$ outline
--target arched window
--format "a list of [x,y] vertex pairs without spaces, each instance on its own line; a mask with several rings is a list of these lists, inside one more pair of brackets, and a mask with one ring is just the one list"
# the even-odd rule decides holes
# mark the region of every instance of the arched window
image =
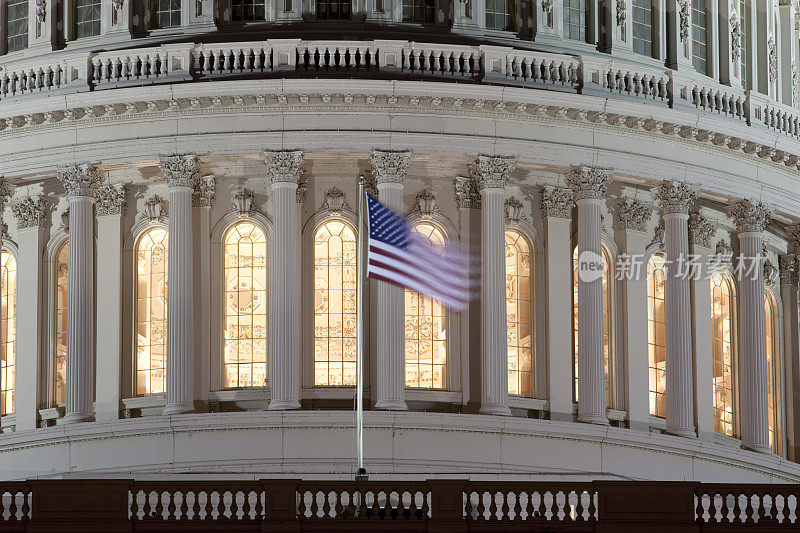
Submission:
[[224,237],[224,296],[225,319],[223,335],[224,341],[224,388],[263,387],[267,376],[267,312],[268,308],[267,277],[267,240],[264,231],[252,221],[241,221],[229,228]]
[[25,49],[28,45],[28,0],[6,0],[5,5],[6,43],[6,51],[8,53]]
[[[613,406],[612,387],[612,370],[611,363],[613,356],[613,278],[610,267],[612,263],[611,255],[607,248],[603,245],[602,250],[603,273],[602,282],[603,310],[603,326],[605,390],[606,404],[609,408]],[[573,322],[574,352],[573,356],[574,362],[574,400],[579,402],[578,393],[578,378],[579,374],[578,367],[578,327],[578,250],[576,246],[573,255]]]
[[1,302],[0,309],[0,374],[0,415],[13,413],[15,409],[14,399],[15,381],[15,366],[16,324],[17,263],[15,257],[5,249],[0,254],[0,266],[1,270],[0,287]]
[[706,0],[692,0],[692,62],[696,71],[702,74],[708,74],[708,21]]
[[176,27],[181,25],[181,0],[149,0],[150,14],[150,20],[149,25],[150,29],[155,29]]
[[[406,387],[424,389],[446,389],[448,385],[447,373],[448,357],[447,333],[448,327],[448,314],[446,309],[441,303],[410,289],[405,289],[405,368]],[[430,223],[421,223],[412,227],[411,231],[428,240],[435,250],[444,253],[445,239],[443,232]]]
[[773,295],[769,290],[765,290],[766,349],[767,365],[768,416],[769,422],[769,447],[775,454],[781,454],[781,407],[780,364],[779,323],[776,303]]
[[565,38],[582,41],[586,42],[587,0],[563,0],[563,33]]
[[654,40],[653,38],[657,9],[654,9],[653,0],[633,0],[632,5],[632,38],[633,52],[650,57],[654,56]]
[[533,347],[532,302],[533,291],[532,280],[532,257],[530,244],[522,234],[515,230],[506,230],[505,235],[506,277],[508,364],[508,394],[527,396],[533,396]]
[[734,436],[735,406],[735,381],[733,372],[734,364],[734,344],[733,319],[734,308],[732,283],[728,276],[716,272],[711,279],[712,303],[711,301],[712,338],[713,382],[714,400],[713,404],[715,431],[730,436]]
[[75,37],[80,38],[100,35],[101,29],[101,0],[75,0],[74,5]]
[[490,29],[512,31],[516,30],[515,17],[516,13],[515,6],[515,0],[486,0],[486,28]]
[[167,285],[168,233],[164,227],[152,227],[139,238],[136,249],[136,289],[135,312],[136,322],[135,333],[136,337],[135,388],[137,395],[160,393],[165,392],[165,383],[167,352]]
[[317,228],[314,239],[314,385],[319,386],[354,386],[356,382],[357,336],[356,294],[357,286],[357,246],[355,229],[348,223],[338,219],[326,222]]
[[751,48],[750,37],[752,33],[751,4],[751,0],[739,0],[739,15],[741,36],[740,39],[741,45],[740,58],[741,78],[743,87],[746,91],[752,89],[751,56]]
[[233,22],[254,22],[266,20],[266,12],[267,0],[232,0],[232,4],[231,17]]
[[56,255],[54,287],[54,323],[52,356],[53,395],[51,402],[55,405],[66,405],[66,367],[68,312],[68,242],[64,242]]
[[664,257],[661,253],[651,255],[647,267],[648,336],[649,385],[650,415],[666,418],[666,395],[665,330],[665,262]]

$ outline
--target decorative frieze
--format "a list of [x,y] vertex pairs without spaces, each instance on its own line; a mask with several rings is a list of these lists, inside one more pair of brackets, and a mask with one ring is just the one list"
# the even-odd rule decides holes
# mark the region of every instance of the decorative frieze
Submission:
[[506,224],[517,224],[524,218],[523,211],[524,204],[520,200],[515,197],[511,197],[506,200],[505,205],[505,218]]
[[158,195],[154,195],[145,202],[145,209],[144,218],[152,222],[163,222],[167,215],[167,201],[159,196]]
[[339,212],[343,210],[350,210],[350,207],[346,200],[345,193],[337,187],[333,187],[326,192],[325,198],[319,210],[327,210],[335,212]]
[[159,165],[163,173],[169,187],[194,187],[197,176],[199,170],[196,156],[192,154],[173,156],[160,158]]
[[506,185],[515,167],[516,161],[514,157],[500,156],[490,156],[480,155],[470,167],[470,174],[476,181],[479,189],[492,188],[505,188]]
[[417,194],[415,198],[415,203],[411,212],[423,215],[428,217],[434,214],[441,214],[442,212],[440,207],[439,207],[435,193],[429,189],[424,189]]
[[696,188],[686,183],[673,181],[664,181],[659,186],[654,189],[654,197],[659,204],[664,215],[669,214],[687,214],[696,199],[697,193]]
[[708,220],[697,212],[695,212],[690,214],[688,224],[688,232],[689,245],[692,245],[706,247],[711,247],[711,240],[716,230],[715,226]]
[[371,156],[372,171],[376,184],[385,183],[403,183],[407,175],[408,169],[410,162],[410,152],[406,151],[394,151],[374,150]]
[[113,215],[123,215],[127,206],[126,197],[127,190],[124,185],[118,187],[108,184],[100,187],[97,191],[95,206],[96,216]]
[[565,179],[566,184],[573,192],[576,201],[587,199],[601,199],[605,193],[608,186],[611,180],[611,170],[587,166],[579,166],[572,169],[567,175]]
[[103,177],[99,171],[94,165],[88,164],[79,164],[59,169],[57,175],[58,178],[62,183],[68,196],[79,196],[94,197],[97,190],[103,181]]
[[481,200],[477,182],[474,178],[470,178],[458,176],[454,180],[455,201],[458,208],[481,208]]
[[27,197],[12,207],[13,213],[17,220],[19,229],[24,229],[34,227],[45,227],[48,217],[48,206],[43,197]]
[[728,216],[734,219],[737,227],[738,233],[755,232],[760,233],[764,231],[771,217],[771,210],[760,202],[745,199],[730,206],[727,212]]
[[210,175],[195,178],[194,190],[192,196],[192,201],[193,207],[212,207],[215,199],[216,178]]
[[272,183],[278,183],[282,182],[298,184],[302,175],[303,151],[295,150],[297,151],[264,151],[266,167],[266,174]]
[[621,197],[618,202],[616,209],[619,226],[623,230],[631,230],[645,232],[647,224],[652,216],[652,207],[636,199]]
[[229,211],[236,213],[241,217],[249,216],[252,213],[253,209],[254,194],[252,190],[245,188],[239,188],[234,194],[232,198],[232,204]]
[[571,190],[564,187],[545,187],[541,192],[541,207],[542,213],[545,218],[571,218],[574,201],[574,196]]

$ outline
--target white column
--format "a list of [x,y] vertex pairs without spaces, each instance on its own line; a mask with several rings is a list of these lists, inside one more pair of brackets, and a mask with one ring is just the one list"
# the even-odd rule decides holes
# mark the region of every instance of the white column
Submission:
[[786,455],[789,460],[798,461],[798,433],[800,425],[795,419],[797,415],[799,406],[794,402],[800,382],[800,336],[798,325],[800,318],[800,313],[798,297],[798,264],[796,256],[787,254],[779,257],[780,278],[783,315],[783,334],[784,342],[783,373],[785,388],[782,392],[781,401],[784,405],[786,444]]
[[[376,409],[393,410],[405,410],[407,406],[404,400],[405,380],[404,351],[404,291],[401,287],[381,281],[377,281],[377,318],[375,322],[377,331],[377,394]],[[403,182],[407,174],[410,157],[409,152],[374,151],[371,159],[373,174],[376,179],[380,201],[390,209],[402,215],[403,197]]]
[[197,162],[194,154],[161,158],[159,163],[169,188],[169,243],[168,250],[167,371],[166,404],[163,414],[170,415],[194,412],[194,318],[195,314],[194,297],[192,198],[197,175]]
[[758,452],[770,453],[768,435],[767,361],[766,356],[764,293],[762,254],[763,233],[770,216],[769,210],[762,203],[743,200],[733,205],[729,213],[736,221],[740,247],[740,252],[738,269],[739,297],[739,361],[741,394],[740,398],[742,446]]
[[42,197],[33,198],[29,197],[12,207],[17,220],[17,299],[14,396],[15,431],[34,429],[37,425],[38,399],[37,395],[41,384],[39,369],[42,358],[41,350],[44,332],[43,319],[45,312],[43,305],[43,258],[46,239],[45,227],[49,220],[49,208]]
[[546,272],[546,293],[544,298],[546,315],[547,374],[548,384],[550,420],[573,421],[573,354],[574,350],[572,338],[573,332],[572,320],[566,318],[573,315],[572,298],[563,296],[572,294],[573,288],[571,230],[571,222],[574,200],[571,190],[562,187],[548,188],[542,190],[541,208],[545,226],[546,250],[545,256]]
[[302,171],[303,155],[301,151],[266,151],[267,178],[271,181],[274,233],[271,281],[269,331],[271,399],[268,409],[275,410],[298,409],[300,405],[300,278],[301,274],[300,251],[300,232],[299,211],[297,207],[297,190]]
[[662,183],[654,194],[660,203],[664,222],[665,282],[665,320],[666,396],[666,428],[668,433],[685,437],[695,437],[693,386],[692,381],[693,376],[690,309],[690,278],[684,270],[688,263],[688,230],[689,210],[696,196],[696,191],[687,184],[671,181]]
[[508,377],[505,268],[505,186],[515,166],[515,159],[507,157],[479,156],[472,168],[481,197],[481,375],[482,388],[480,413],[510,416],[511,412],[508,406]]
[[602,197],[610,181],[610,171],[587,167],[577,167],[569,174],[566,181],[573,191],[578,208],[578,393],[578,421],[608,425],[606,413],[605,386],[603,312],[601,221]]
[[66,411],[62,423],[71,423],[87,421],[93,419],[94,373],[94,290],[94,230],[93,212],[94,196],[102,178],[98,171],[90,165],[77,165],[61,170],[58,175],[67,192],[69,203],[68,304],[66,402]]
[[107,185],[98,190],[95,206],[97,221],[97,245],[98,251],[96,293],[101,296],[97,301],[96,326],[98,355],[96,365],[96,377],[95,386],[96,394],[95,411],[97,420],[114,420],[119,418],[121,381],[122,310],[122,260],[123,248],[122,221],[126,204],[126,188]]

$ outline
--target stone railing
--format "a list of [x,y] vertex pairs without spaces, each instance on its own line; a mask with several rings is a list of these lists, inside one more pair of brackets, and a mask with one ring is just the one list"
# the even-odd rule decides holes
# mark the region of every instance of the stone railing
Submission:
[[57,93],[108,89],[125,86],[243,76],[280,76],[287,71],[365,76],[424,78],[549,89],[608,98],[624,99],[662,107],[689,110],[708,116],[725,117],[742,124],[767,129],[792,139],[800,139],[800,110],[776,102],[763,95],[724,85],[704,76],[651,67],[596,55],[579,56],[520,50],[509,47],[433,44],[394,40],[354,41],[308,41],[297,39],[277,39],[268,41],[205,44],[181,43],[153,47],[68,55],[53,54],[52,59],[26,64],[25,58],[0,67],[0,115],[4,103],[26,98]]

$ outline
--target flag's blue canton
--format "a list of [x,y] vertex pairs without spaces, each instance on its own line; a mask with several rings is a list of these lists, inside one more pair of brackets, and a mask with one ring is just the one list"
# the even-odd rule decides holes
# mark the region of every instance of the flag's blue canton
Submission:
[[369,217],[369,234],[370,238],[398,248],[406,248],[408,244],[408,229],[405,221],[386,207],[371,195],[367,194],[367,201]]

